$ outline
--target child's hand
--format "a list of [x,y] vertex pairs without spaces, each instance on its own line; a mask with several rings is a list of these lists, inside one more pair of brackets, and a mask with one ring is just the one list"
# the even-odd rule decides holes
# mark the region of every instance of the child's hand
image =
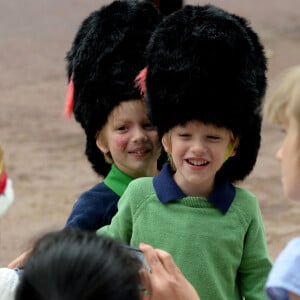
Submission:
[[292,300],[300,300],[300,296],[293,293],[289,292],[289,299]]
[[140,248],[144,254],[151,270],[150,273],[143,269],[140,272],[143,286],[146,290],[142,298],[144,300],[148,299],[155,300],[201,300],[194,288],[181,272],[175,263],[172,257],[169,253],[159,249],[153,249],[151,246],[141,243]]
[[31,250],[28,250],[26,251],[19,256],[8,264],[8,268],[13,269],[19,267],[23,267],[25,264],[27,260],[28,254],[29,254]]

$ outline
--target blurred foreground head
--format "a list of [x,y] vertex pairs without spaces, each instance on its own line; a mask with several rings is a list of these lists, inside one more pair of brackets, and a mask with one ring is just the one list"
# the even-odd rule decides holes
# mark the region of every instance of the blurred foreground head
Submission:
[[300,65],[296,65],[286,70],[278,77],[276,82],[274,82],[275,88],[270,93],[266,99],[264,106],[264,115],[271,123],[279,125],[283,125],[293,118],[297,122],[298,126],[298,131],[300,135]]
[[105,237],[82,231],[66,230],[47,234],[38,240],[29,256],[26,266],[16,293],[16,300],[94,300],[98,299],[115,300],[138,300],[140,296],[139,286],[140,280],[138,271],[140,267],[140,262],[136,259],[129,255],[128,250],[113,240]]

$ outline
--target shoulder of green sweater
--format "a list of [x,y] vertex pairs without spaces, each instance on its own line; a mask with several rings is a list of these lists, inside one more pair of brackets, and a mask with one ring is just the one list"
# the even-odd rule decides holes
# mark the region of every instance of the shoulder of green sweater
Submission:
[[235,207],[239,208],[243,211],[248,214],[255,214],[259,211],[260,211],[258,200],[256,196],[251,192],[248,189],[240,187],[235,187],[236,193],[234,200],[232,204]]
[[235,186],[236,193],[236,197],[240,198],[241,199],[257,202],[257,198],[256,195],[247,189],[242,187],[239,187]]
[[141,199],[145,199],[148,196],[155,194],[155,191],[153,185],[153,177],[142,177],[140,178],[134,179],[134,180],[130,182],[127,188],[124,193],[121,197],[120,201],[125,198],[126,199],[130,199],[130,204],[136,203],[141,201]]
[[154,191],[153,184],[153,177],[139,177],[141,178],[137,178],[130,182],[126,190],[126,192],[133,192],[131,191],[138,192],[142,192],[146,195],[147,191],[152,192]]
[[133,179],[135,180],[131,181],[124,193],[121,197],[119,203],[119,210],[123,209],[123,207],[130,207],[131,213],[135,214],[139,211],[141,207],[147,203],[147,201],[146,200],[150,198],[153,199],[153,198],[157,199],[156,193],[153,186],[153,177],[140,177],[142,178]]

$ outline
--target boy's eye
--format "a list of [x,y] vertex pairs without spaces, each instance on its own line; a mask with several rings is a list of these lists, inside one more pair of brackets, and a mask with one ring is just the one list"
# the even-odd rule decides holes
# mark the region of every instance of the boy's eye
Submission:
[[143,126],[143,128],[153,130],[154,128],[154,126],[150,123],[145,123]]
[[213,143],[218,142],[222,139],[221,138],[219,135],[217,135],[210,134],[206,136],[207,141],[209,141]]
[[117,126],[115,129],[118,131],[125,131],[127,128],[127,126],[123,125],[119,125],[121,126]]
[[191,136],[189,133],[179,133],[178,136],[183,138],[187,138]]
[[221,137],[216,135],[207,135],[207,138],[210,140],[215,140],[216,141],[221,139]]

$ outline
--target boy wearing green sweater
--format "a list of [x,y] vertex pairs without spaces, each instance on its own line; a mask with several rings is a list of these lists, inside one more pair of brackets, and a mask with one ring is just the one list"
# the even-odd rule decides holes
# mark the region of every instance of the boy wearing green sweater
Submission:
[[233,184],[244,179],[252,170],[255,164],[260,144],[261,118],[260,109],[266,86],[266,62],[262,46],[257,35],[243,18],[229,13],[215,6],[188,6],[164,19],[154,32],[147,49],[147,68],[139,78],[140,86],[145,86],[145,94],[151,120],[156,125],[165,150],[169,154],[170,161],[155,178],[139,178],[130,183],[117,206],[119,210],[110,225],[98,230],[98,234],[105,234],[137,247],[141,241],[170,252],[179,268],[194,286],[202,300],[229,300],[241,299],[254,300],[267,299],[264,291],[264,287],[271,264],[268,253],[263,223],[257,199],[252,193]]

